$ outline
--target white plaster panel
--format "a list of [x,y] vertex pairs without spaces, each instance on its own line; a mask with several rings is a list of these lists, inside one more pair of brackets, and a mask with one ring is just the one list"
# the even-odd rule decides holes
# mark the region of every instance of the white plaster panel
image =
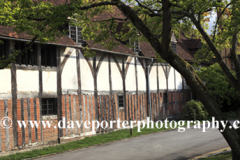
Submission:
[[136,91],[136,82],[135,73],[134,58],[133,58],[129,64],[129,65],[126,77],[126,82],[125,80],[126,84],[126,90],[129,91]]
[[156,66],[157,65],[153,64],[151,71],[149,74],[150,88],[150,90],[157,90],[157,75],[156,72],[157,74],[156,70]]
[[62,89],[66,90],[71,89],[77,90],[78,89],[77,78],[77,74],[76,57],[76,50],[73,50],[71,55],[69,57],[65,64],[65,65],[62,72]]
[[181,90],[182,88],[182,81],[181,74],[180,73],[176,71],[176,89]]
[[57,91],[57,72],[55,71],[44,71],[42,72],[42,76],[43,80],[42,78],[43,88],[43,92],[48,93],[56,93]]
[[109,76],[108,61],[108,56],[106,56],[103,60],[99,69],[97,77],[97,83],[98,91],[109,91]]
[[0,81],[0,93],[11,93],[11,73],[10,69],[3,69],[5,70],[0,70],[0,78],[1,76]]
[[121,74],[118,68],[116,63],[115,63],[113,59],[111,59],[111,73],[112,83],[112,87],[113,91],[122,91],[123,89],[122,83],[122,79]]
[[159,73],[159,88],[160,90],[164,90],[167,89],[166,82],[166,78],[165,74],[163,70],[163,67],[159,65],[158,69]]
[[89,66],[87,62],[83,56],[81,52],[80,53],[80,62],[81,78],[81,84],[82,90],[88,90],[93,91],[94,89],[94,82],[93,78],[92,73]]
[[39,73],[38,71],[24,70],[18,70],[16,71],[17,87],[17,91],[20,92],[38,92],[39,88]]
[[146,82],[145,73],[143,68],[141,64],[142,63],[139,63],[138,59],[137,62],[137,66],[138,80],[138,90],[141,91],[146,91]]
[[175,89],[174,82],[174,69],[175,68],[171,67],[168,79],[168,89]]

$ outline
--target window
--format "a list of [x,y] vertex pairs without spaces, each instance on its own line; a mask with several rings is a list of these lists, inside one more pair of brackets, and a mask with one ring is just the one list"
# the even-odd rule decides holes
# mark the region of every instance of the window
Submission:
[[177,55],[177,43],[175,42],[171,42],[171,48]]
[[140,51],[140,46],[138,41],[137,41],[130,43],[131,47],[131,48],[135,53],[139,53]]
[[0,59],[4,60],[8,58],[7,43],[7,41],[2,39],[0,39]]
[[123,100],[123,96],[122,95],[118,95],[118,104],[119,108],[122,107],[124,107]]
[[[42,45],[41,48],[41,65],[47,67],[56,67],[57,65],[57,59],[56,50],[56,46],[52,45]],[[38,44],[33,44],[31,48],[17,57],[16,64],[23,65],[27,65],[25,66],[32,65],[38,65],[37,45]],[[26,46],[26,42],[17,41],[15,44],[15,49],[18,50],[23,50]]]
[[69,25],[69,35],[72,40],[78,44],[79,44],[83,45],[84,43],[84,42],[83,38],[81,34],[82,28],[80,27]]
[[42,113],[43,117],[45,115],[57,115],[57,98],[43,98],[42,101]]
[[57,67],[57,59],[56,50],[56,46],[52,45],[43,45],[41,48],[41,65],[47,67],[47,66],[52,67]]
[[[31,49],[28,50],[20,55],[18,55],[16,62],[16,64],[22,65],[23,64],[28,66],[29,65],[37,65],[37,48],[36,44],[33,44],[31,48]],[[24,49],[25,49],[26,45],[27,45],[26,42],[16,41],[15,44],[15,49],[21,51]]]

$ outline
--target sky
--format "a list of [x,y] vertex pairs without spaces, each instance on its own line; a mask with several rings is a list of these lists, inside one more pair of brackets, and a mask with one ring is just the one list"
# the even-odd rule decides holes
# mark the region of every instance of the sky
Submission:
[[214,23],[216,20],[217,15],[216,12],[212,12],[214,13],[211,13],[210,17],[209,28],[207,31],[210,35],[211,34],[211,30],[213,30],[213,28],[212,28],[214,24]]

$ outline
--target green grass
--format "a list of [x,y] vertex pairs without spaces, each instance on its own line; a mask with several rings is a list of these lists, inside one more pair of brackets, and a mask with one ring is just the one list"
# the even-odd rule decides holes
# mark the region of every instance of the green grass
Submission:
[[118,140],[124,139],[141,135],[156,132],[165,130],[169,130],[169,128],[167,129],[163,128],[159,129],[155,128],[151,129],[147,129],[145,125],[145,128],[140,131],[142,132],[137,132],[137,127],[133,129],[133,135],[130,135],[130,130],[128,129],[121,130],[104,134],[88,137],[84,138],[84,139],[66,143],[55,146],[42,148],[43,149],[38,149],[21,153],[13,154],[8,156],[0,157],[0,160],[19,160],[23,159],[36,157],[49,154],[55,153],[59,153],[70,150],[75,149],[87,147],[99,144],[101,144],[113,141]]
[[204,158],[200,159],[203,160],[231,160],[232,159],[232,155],[231,152],[226,152],[228,153],[224,153],[217,155]]

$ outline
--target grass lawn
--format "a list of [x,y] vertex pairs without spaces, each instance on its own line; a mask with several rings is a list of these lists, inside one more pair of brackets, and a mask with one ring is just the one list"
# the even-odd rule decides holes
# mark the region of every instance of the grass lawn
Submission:
[[224,153],[217,155],[204,158],[200,159],[203,160],[231,160],[232,159],[232,155],[231,152],[226,152],[228,153]]
[[0,156],[0,160],[19,160],[28,158],[37,157],[43,155],[45,155],[55,153],[60,153],[66,151],[75,149],[82,148],[95,145],[109,142],[122,139],[133,137],[145,134],[161,131],[165,130],[169,130],[169,126],[168,129],[163,128],[159,129],[154,126],[156,128],[152,129],[148,129],[147,130],[146,125],[144,129],[141,129],[141,132],[137,132],[137,127],[135,128],[133,128],[133,135],[130,135],[130,133],[129,129],[126,129],[108,133],[84,138],[84,139],[66,143],[55,146],[42,148],[37,150],[29,151],[23,153],[19,153],[7,156],[1,157]]

